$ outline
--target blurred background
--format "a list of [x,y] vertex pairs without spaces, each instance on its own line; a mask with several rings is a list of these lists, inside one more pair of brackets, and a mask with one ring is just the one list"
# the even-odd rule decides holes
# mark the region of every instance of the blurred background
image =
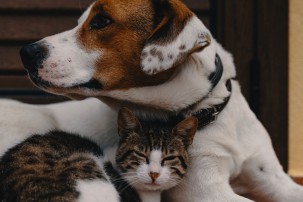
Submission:
[[[197,15],[211,31],[216,39],[229,51],[234,55],[235,62],[237,69],[237,78],[242,86],[242,90],[252,109],[264,125],[271,135],[276,152],[285,170],[290,167],[294,175],[303,176],[295,171],[297,167],[290,162],[300,161],[295,158],[299,151],[291,149],[299,147],[291,143],[300,141],[300,135],[293,136],[294,138],[288,136],[289,131],[293,132],[289,123],[290,112],[296,114],[303,108],[292,105],[288,98],[292,92],[288,87],[291,64],[289,54],[289,39],[291,35],[289,30],[291,19],[289,10],[293,8],[298,11],[303,9],[303,1],[299,0],[199,0],[183,0]],[[41,104],[57,102],[67,100],[67,98],[51,95],[41,91],[32,85],[23,69],[19,55],[19,50],[22,45],[36,41],[49,35],[55,34],[74,27],[79,16],[92,1],[88,0],[0,0],[0,97],[17,99],[29,103]],[[296,134],[301,131],[295,131],[299,126],[295,125],[293,130]],[[294,75],[298,75],[293,69]]]

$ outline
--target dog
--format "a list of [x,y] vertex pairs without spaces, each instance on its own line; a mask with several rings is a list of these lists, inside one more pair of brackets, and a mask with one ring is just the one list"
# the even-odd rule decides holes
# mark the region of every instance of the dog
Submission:
[[[250,109],[241,92],[238,82],[234,79],[236,74],[232,56],[218,44],[204,24],[182,3],[178,0],[97,0],[83,13],[74,29],[52,36],[47,37],[35,43],[24,46],[19,53],[32,81],[43,90],[77,99],[93,96],[99,99],[115,110],[125,106],[133,110],[140,119],[170,124],[181,117],[196,116],[199,120],[199,128],[190,151],[191,163],[183,184],[166,193],[164,197],[166,201],[181,202],[219,202],[223,201],[234,202],[262,201],[283,202],[287,201],[296,202],[303,201],[303,188],[295,183],[283,170],[274,152],[269,135]],[[99,138],[109,138],[105,131]]]

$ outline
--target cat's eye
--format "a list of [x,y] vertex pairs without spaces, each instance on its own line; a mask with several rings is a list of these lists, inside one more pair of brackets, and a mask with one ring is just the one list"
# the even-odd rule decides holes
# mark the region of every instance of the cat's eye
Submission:
[[101,29],[107,26],[112,23],[112,20],[108,17],[100,14],[96,14],[92,19],[90,23],[90,30],[94,30]]
[[138,145],[137,148],[138,150],[142,151],[146,148],[144,146],[140,145]]
[[149,164],[149,159],[146,155],[141,153],[137,151],[134,151],[135,154],[140,157],[145,159],[146,163]]
[[165,157],[161,162],[162,167],[163,166],[166,160],[167,161],[171,161],[176,159],[178,157],[176,156],[169,156]]

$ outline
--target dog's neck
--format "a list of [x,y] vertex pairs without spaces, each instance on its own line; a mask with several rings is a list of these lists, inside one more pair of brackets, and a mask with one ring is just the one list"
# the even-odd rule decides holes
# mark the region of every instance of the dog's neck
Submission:
[[[197,118],[198,120],[198,129],[201,129],[206,126],[212,123],[216,120],[218,116],[225,107],[230,99],[230,94],[228,97],[224,98],[223,102],[220,104],[214,105],[210,107],[201,109],[200,110],[193,113],[193,109],[202,102],[207,96],[201,98],[198,102],[194,103],[183,109],[182,109],[180,113],[176,115],[171,115],[166,121],[160,120],[152,120],[148,119],[146,124],[159,128],[164,127],[162,128],[172,127],[181,121],[187,116],[193,116]],[[209,81],[211,82],[212,86],[212,87],[209,93],[209,95],[219,82],[222,76],[223,72],[223,65],[221,60],[219,56],[216,53],[215,64],[216,68],[214,72],[209,76]],[[226,87],[229,92],[231,92],[232,88],[231,79],[229,79],[226,83]],[[145,120],[141,118],[141,122],[145,122]]]
[[[129,89],[127,90],[118,90],[102,93],[99,98],[115,109],[119,109],[122,105],[128,107],[134,111],[141,119],[152,120],[166,120],[173,116],[179,115],[182,111],[184,109],[194,104],[196,105],[191,110],[185,113],[194,113],[201,110],[224,102],[224,99],[230,95],[230,93],[226,87],[226,82],[231,78],[235,77],[235,69],[230,55],[224,51],[222,47],[213,40],[212,45],[201,52],[193,54],[186,62],[179,66],[179,67],[173,78],[165,83],[157,86],[153,86]],[[216,57],[217,53],[222,61],[224,69],[222,76],[217,84],[213,89],[213,85],[209,78],[216,69],[215,61]]]

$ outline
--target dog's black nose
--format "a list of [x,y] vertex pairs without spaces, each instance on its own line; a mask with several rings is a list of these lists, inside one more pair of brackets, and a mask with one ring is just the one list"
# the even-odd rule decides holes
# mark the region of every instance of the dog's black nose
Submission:
[[20,53],[21,59],[23,63],[25,68],[29,71],[35,71],[41,66],[42,62],[45,58],[47,54],[47,48],[42,44],[37,43],[33,43],[25,46],[21,48]]

